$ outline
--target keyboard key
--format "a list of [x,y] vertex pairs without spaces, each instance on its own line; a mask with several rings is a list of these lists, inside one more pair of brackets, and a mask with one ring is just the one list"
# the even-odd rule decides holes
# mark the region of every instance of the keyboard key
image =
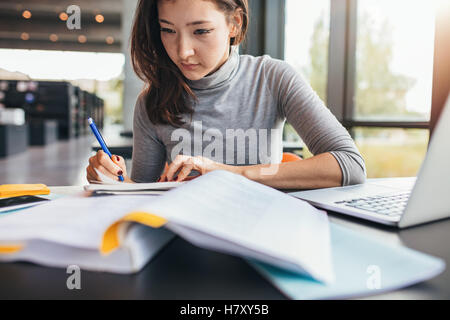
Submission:
[[354,199],[335,202],[337,204],[345,204],[346,206],[387,216],[391,216],[393,217],[401,215],[405,209],[409,199],[410,193],[403,193],[399,194],[390,194],[382,196],[373,196],[362,198],[356,198]]

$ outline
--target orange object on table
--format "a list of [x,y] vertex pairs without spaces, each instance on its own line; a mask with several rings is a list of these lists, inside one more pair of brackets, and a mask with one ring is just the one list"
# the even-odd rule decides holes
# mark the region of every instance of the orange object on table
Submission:
[[10,184],[6,185],[0,185],[0,198],[15,197],[29,195],[46,195],[50,194],[50,189],[46,185],[42,184]]

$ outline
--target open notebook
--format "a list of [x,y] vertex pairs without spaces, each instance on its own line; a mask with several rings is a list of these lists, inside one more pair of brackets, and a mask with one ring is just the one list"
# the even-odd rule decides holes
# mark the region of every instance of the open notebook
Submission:
[[115,184],[94,184],[86,185],[84,188],[85,191],[91,192],[95,195],[159,195],[163,195],[167,191],[171,190],[184,184],[184,182],[166,182],[164,183],[145,183],[129,184],[125,183]]
[[260,261],[299,274],[303,274],[325,283],[333,282],[334,274],[331,257],[329,224],[327,214],[304,202],[281,192],[225,171],[215,171],[166,192],[162,196],[136,195],[131,196],[77,197],[58,199],[36,207],[0,216],[0,261],[31,261],[47,265],[65,267],[72,263],[86,269],[126,273],[136,271],[144,265],[175,233],[197,246]]
[[115,181],[103,174],[99,170],[95,169],[101,181],[88,185],[84,186],[84,190],[90,192],[94,195],[161,195],[168,191],[178,187],[184,184],[186,182],[175,182],[153,183],[127,183]]

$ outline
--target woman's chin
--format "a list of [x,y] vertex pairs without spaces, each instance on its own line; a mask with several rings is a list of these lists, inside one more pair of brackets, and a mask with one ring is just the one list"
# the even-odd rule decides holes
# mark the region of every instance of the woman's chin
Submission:
[[197,67],[196,70],[185,70],[181,69],[182,72],[185,78],[191,81],[196,81],[201,79],[207,76],[209,73],[208,71],[200,70],[201,69]]
[[205,77],[206,76],[201,74],[195,73],[187,73],[185,72],[183,73],[185,77],[186,78],[191,81],[196,81],[201,79]]
[[202,79],[203,77],[198,75],[196,76],[197,75],[188,74],[184,74],[184,77],[189,80],[192,81],[196,81]]

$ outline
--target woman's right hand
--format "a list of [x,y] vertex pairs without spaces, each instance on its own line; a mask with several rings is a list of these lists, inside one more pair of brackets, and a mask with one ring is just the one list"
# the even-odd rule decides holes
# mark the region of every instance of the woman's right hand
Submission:
[[95,169],[113,180],[120,181],[118,176],[122,175],[125,183],[132,183],[131,179],[127,176],[127,172],[125,162],[123,158],[119,156],[113,155],[114,161],[104,152],[101,149],[97,154],[89,159],[89,165],[86,170],[87,174],[87,179],[90,183],[93,182],[99,182],[101,181]]

